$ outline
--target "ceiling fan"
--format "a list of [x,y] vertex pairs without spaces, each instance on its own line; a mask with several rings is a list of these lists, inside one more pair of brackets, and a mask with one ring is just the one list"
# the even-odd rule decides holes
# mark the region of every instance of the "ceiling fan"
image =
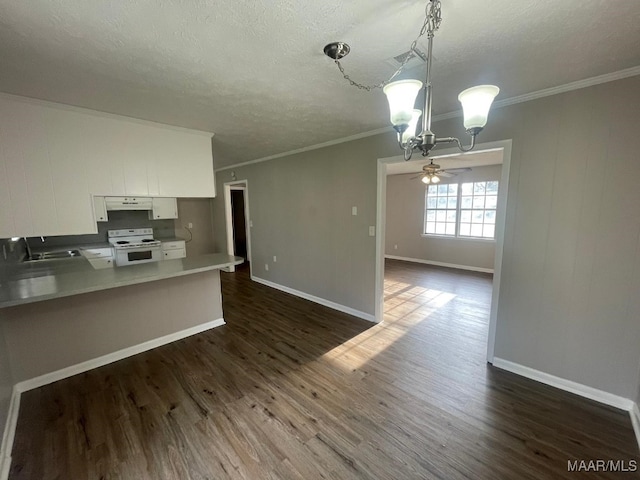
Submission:
[[441,166],[433,163],[433,159],[430,159],[430,163],[422,167],[423,172],[419,175],[412,177],[412,179],[419,178],[421,177],[421,181],[426,184],[434,183],[435,184],[440,182],[440,177],[453,177],[458,174],[472,170],[468,167],[463,168],[445,169],[441,169]]

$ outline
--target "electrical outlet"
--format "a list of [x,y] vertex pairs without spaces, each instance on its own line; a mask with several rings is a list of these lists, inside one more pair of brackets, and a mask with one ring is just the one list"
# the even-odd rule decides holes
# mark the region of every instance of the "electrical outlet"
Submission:
[[275,256],[273,256],[273,262],[276,263],[277,261],[277,257]]
[[194,223],[190,222],[189,221],[188,226],[189,229],[193,228],[193,224]]
[[253,223],[250,219],[249,223],[249,227],[253,227]]
[[396,250],[398,249],[398,245],[396,243],[394,246],[395,251]]
[[265,264],[265,270],[268,271],[269,271],[269,265],[267,264]]
[[353,216],[357,216],[357,206],[352,206],[352,214]]
[[369,236],[374,237],[375,235],[375,226],[369,226]]

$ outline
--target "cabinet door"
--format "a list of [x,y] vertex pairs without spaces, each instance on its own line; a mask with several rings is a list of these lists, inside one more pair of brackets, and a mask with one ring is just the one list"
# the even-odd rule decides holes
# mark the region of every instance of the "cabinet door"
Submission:
[[[44,116],[47,133],[47,143],[49,158],[52,166],[51,171],[51,179],[55,201],[55,207],[57,215],[57,225],[56,232],[49,235],[79,234],[97,233],[97,226],[94,220],[93,206],[91,205],[86,173],[82,161],[85,152],[84,137],[86,126],[83,115],[71,115],[66,111],[53,108],[45,108]],[[39,208],[46,208],[46,202],[45,198],[37,197]]]
[[162,140],[162,152],[158,154],[156,161],[156,169],[160,195],[168,197],[215,197],[215,185],[211,142],[211,138],[203,135],[166,131]]
[[108,213],[106,207],[105,198],[102,196],[93,196],[93,202],[96,222],[108,222]]
[[153,209],[150,213],[150,218],[155,220],[160,219],[174,219],[178,218],[177,205],[177,198],[161,197],[153,197]]
[[166,260],[181,258],[187,257],[186,256],[186,250],[184,249],[171,249],[173,250],[168,250],[163,252],[164,258]]

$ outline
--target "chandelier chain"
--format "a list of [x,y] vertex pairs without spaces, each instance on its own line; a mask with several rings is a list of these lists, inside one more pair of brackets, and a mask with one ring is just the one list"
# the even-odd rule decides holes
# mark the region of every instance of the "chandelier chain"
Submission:
[[425,19],[418,35],[411,45],[408,53],[397,70],[387,80],[375,85],[367,85],[356,82],[346,73],[342,65],[338,59],[334,60],[344,78],[353,86],[366,91],[370,91],[377,88],[382,88],[393,81],[404,69],[407,63],[416,55],[415,51],[417,47],[417,41],[427,33],[427,37],[432,37],[439,27],[441,22],[441,4],[440,0],[429,0],[426,5],[425,10]]

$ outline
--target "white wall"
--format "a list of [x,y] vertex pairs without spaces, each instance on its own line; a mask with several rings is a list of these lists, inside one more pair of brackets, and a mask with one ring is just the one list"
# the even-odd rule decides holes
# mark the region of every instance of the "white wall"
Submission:
[[[630,399],[637,397],[640,333],[640,213],[640,164],[638,160],[637,129],[640,120],[640,76],[494,110],[479,142],[513,139],[500,301],[495,352],[498,357]],[[255,271],[275,281],[373,314],[376,252],[371,238],[366,235],[367,224],[374,224],[376,189],[376,159],[399,154],[393,133],[364,139],[236,169],[238,179],[249,178]],[[217,249],[226,248],[223,201],[216,199],[215,226]],[[465,136],[459,118],[434,124],[436,134]],[[285,261],[266,274],[263,264],[277,252]],[[360,207],[360,217],[350,218],[352,204]],[[219,174],[219,181],[230,181],[229,169]]]
[[[403,175],[391,175],[387,176],[385,254],[389,255],[440,263],[484,269],[494,269],[495,241],[431,236],[423,236],[425,207],[425,195],[426,187],[414,173]],[[451,178],[443,178],[441,184],[490,180],[501,180],[501,165],[488,166],[474,167],[472,171],[463,173]]]

